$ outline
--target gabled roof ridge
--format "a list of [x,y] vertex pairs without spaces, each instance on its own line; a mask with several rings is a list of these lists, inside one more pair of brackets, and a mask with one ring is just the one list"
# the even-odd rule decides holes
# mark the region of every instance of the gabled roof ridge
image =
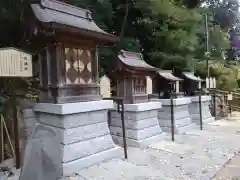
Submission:
[[171,70],[162,69],[158,69],[158,72],[161,73],[173,73],[173,71]]
[[122,64],[123,62],[123,64],[133,68],[138,68],[154,71],[156,71],[156,68],[148,64],[144,59],[142,53],[140,53],[128,51],[121,50],[118,56],[118,60],[119,59]]
[[87,19],[92,20],[93,20],[91,14],[93,13],[90,10],[82,8],[69,4],[56,0],[40,0],[40,5],[44,8],[50,9],[56,11],[78,17]]
[[142,53],[141,53],[129,51],[121,50],[120,53],[120,55],[123,55],[124,57],[131,58],[136,58],[134,59],[139,58],[139,60],[143,60],[144,62],[143,55]]
[[65,31],[70,31],[73,33],[79,33],[79,34],[93,38],[95,38],[99,40],[113,42],[117,42],[118,40],[117,36],[115,36],[106,32],[99,27],[92,18],[91,13],[89,10],[77,7],[55,0],[38,0],[38,2],[33,3],[32,2],[31,7],[35,16],[37,20],[46,25],[49,26],[54,29],[61,29]]

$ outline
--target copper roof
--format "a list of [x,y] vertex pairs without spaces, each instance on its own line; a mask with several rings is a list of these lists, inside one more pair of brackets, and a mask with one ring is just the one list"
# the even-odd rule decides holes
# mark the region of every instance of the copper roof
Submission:
[[154,71],[156,71],[156,68],[148,64],[144,61],[143,56],[141,53],[132,52],[121,50],[118,56],[118,58],[121,62],[122,63],[127,66],[133,68],[140,69],[144,69]]
[[102,36],[111,36],[116,38],[116,36],[109,34],[98,27],[92,18],[91,13],[89,10],[84,9],[64,3],[59,1],[53,0],[40,0],[40,3],[35,4],[31,4],[32,9],[36,17],[40,22],[45,23],[54,23],[67,26],[73,27],[78,29],[100,34]]
[[172,81],[181,81],[184,80],[173,75],[171,70],[159,70],[158,73],[161,77],[167,80]]

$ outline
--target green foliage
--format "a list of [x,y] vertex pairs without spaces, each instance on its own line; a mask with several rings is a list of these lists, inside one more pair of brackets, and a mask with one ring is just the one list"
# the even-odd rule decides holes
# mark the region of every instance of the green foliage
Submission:
[[[238,86],[237,79],[238,81],[239,77],[240,74],[238,69],[240,69],[235,65],[227,65],[223,62],[225,61],[210,61],[209,65],[210,67],[210,74],[211,76],[216,77],[217,88],[222,90],[231,91],[232,91],[239,87]],[[206,77],[207,72],[206,63],[204,62],[198,62],[197,65],[196,71],[197,75],[198,75],[202,77]]]
[[89,1],[83,0],[66,0],[65,2],[73,5],[87,9],[90,9],[93,15],[94,20],[96,21],[100,28],[101,28],[108,31],[108,32],[113,33],[109,27],[110,27],[113,22],[113,14],[114,12],[112,8],[111,0],[87,0]]
[[206,37],[205,24],[205,20],[204,15],[207,14],[208,20],[209,43],[209,48],[210,56],[209,58],[213,60],[217,59],[221,60],[223,59],[223,55],[230,47],[230,43],[228,39],[228,35],[226,31],[220,27],[220,25],[215,23],[213,12],[208,8],[199,8],[199,10],[198,10],[202,16],[201,21],[200,21],[197,33],[198,39],[198,47],[196,51],[196,58],[200,60],[205,60],[206,58],[205,54],[206,50]]
[[0,116],[3,112],[5,103],[8,101],[8,98],[4,96],[0,96]]
[[214,24],[220,25],[221,28],[227,30],[237,23],[239,15],[238,16],[239,10],[239,1],[237,0],[206,0],[206,4],[209,10],[213,15],[214,20]]
[[25,19],[24,14],[28,7],[31,0],[9,0],[5,1],[1,1],[0,4],[0,34],[1,32],[0,41],[0,47],[12,46],[17,47],[21,47],[24,45],[26,36],[24,29],[24,21]]
[[[148,36],[143,38],[145,39],[140,39],[146,54],[148,54],[150,62],[154,65],[158,67],[171,69],[175,67],[179,67],[183,68],[188,66],[188,61],[191,61],[194,56],[198,43],[197,31],[199,22],[201,17],[199,13],[193,10],[188,9],[182,5],[177,5],[174,1],[164,0],[160,1],[154,0],[150,3],[146,2],[140,2],[137,4],[139,9],[144,13],[144,18],[139,19],[138,23],[142,26],[145,31],[142,32]],[[147,41],[147,43],[142,43]]]

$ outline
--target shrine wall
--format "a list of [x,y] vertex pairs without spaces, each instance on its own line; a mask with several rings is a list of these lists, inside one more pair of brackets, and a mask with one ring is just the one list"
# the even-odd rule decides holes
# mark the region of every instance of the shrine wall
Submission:
[[[111,82],[107,75],[103,75],[100,79],[100,92],[103,98],[110,98],[112,96],[111,93]],[[152,94],[152,88],[153,90],[152,83],[152,78],[148,76],[146,78],[147,85],[146,90],[147,90],[147,94]]]

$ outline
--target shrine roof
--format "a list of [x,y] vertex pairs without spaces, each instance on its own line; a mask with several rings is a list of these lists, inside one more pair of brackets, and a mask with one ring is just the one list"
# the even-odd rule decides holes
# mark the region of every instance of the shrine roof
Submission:
[[188,79],[193,81],[197,81],[198,82],[203,81],[201,78],[197,77],[191,72],[183,72],[183,75]]
[[69,26],[80,30],[87,31],[91,33],[97,33],[103,37],[101,38],[107,38],[111,37],[117,39],[119,38],[115,36],[108,33],[104,31],[96,25],[96,24],[92,18],[91,13],[89,10],[70,5],[56,0],[38,0],[41,2],[37,3],[31,4],[31,7],[37,19],[41,22],[47,24],[57,24],[65,26]]
[[181,81],[184,80],[173,75],[171,70],[159,70],[158,73],[161,77],[167,80],[172,81]]
[[140,69],[154,71],[158,70],[154,67],[148,64],[144,61],[143,56],[141,53],[132,52],[121,50],[118,56],[118,58],[121,62],[122,63],[127,66],[134,69]]

